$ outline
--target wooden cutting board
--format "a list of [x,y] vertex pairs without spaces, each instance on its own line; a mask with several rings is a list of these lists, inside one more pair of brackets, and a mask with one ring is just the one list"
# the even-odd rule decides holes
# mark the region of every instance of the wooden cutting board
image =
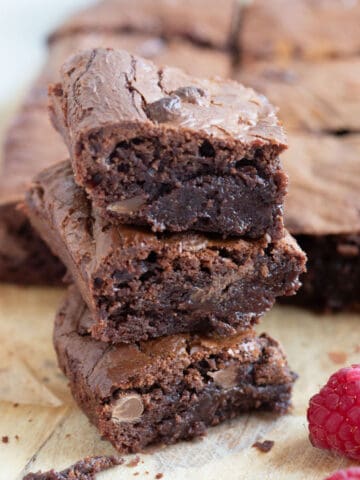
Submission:
[[[313,480],[325,478],[330,472],[348,465],[347,461],[331,454],[314,449],[309,443],[305,413],[309,398],[335,369],[360,361],[360,315],[317,316],[302,310],[288,307],[276,307],[262,322],[258,331],[266,331],[282,342],[287,352],[291,366],[300,376],[295,386],[293,412],[280,418],[270,414],[249,414],[212,429],[204,439],[164,448],[154,448],[141,456],[137,466],[132,467],[124,465],[98,475],[98,479],[153,479],[161,472],[164,480],[203,480],[233,479],[260,480]],[[35,288],[23,288],[12,286],[0,286],[0,437],[8,437],[8,443],[0,442],[0,480],[21,479],[24,474],[33,471],[64,468],[88,455],[114,454],[111,444],[103,440],[76,406],[69,393],[66,380],[57,368],[51,337],[55,311],[64,293],[61,289]],[[262,453],[251,447],[255,441],[267,439],[276,443],[269,453]],[[134,457],[128,456],[126,463]]]

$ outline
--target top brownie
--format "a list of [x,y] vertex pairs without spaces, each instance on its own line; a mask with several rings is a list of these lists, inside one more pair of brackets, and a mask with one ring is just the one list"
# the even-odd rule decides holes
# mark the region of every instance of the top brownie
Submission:
[[194,78],[175,68],[158,68],[152,63],[121,50],[93,49],[72,57],[63,67],[61,73],[62,82],[50,87],[50,109],[53,123],[63,136],[69,148],[76,181],[87,190],[94,204],[104,216],[121,222],[152,226],[155,231],[183,231],[189,229],[258,238],[267,233],[274,239],[282,237],[282,207],[287,178],[280,165],[278,156],[286,147],[286,139],[275,110],[264,97],[235,82],[217,79],[207,80]]

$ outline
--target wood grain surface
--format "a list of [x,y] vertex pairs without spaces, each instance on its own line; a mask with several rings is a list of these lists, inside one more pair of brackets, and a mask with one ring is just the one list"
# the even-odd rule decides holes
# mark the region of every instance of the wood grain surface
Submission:
[[[160,472],[165,480],[195,479],[288,480],[323,479],[331,472],[349,464],[344,459],[315,449],[309,444],[305,414],[309,397],[322,385],[333,371],[345,365],[360,361],[360,316],[350,314],[318,316],[296,308],[276,307],[262,322],[258,331],[267,331],[282,342],[287,352],[291,366],[300,376],[296,384],[291,414],[281,417],[270,414],[249,414],[212,429],[204,439],[164,448],[153,448],[141,455],[138,465],[132,467],[124,465],[98,475],[99,479],[153,479]],[[21,479],[27,472],[52,469],[62,469],[87,455],[116,454],[108,442],[102,440],[96,430],[75,405],[69,393],[66,380],[58,369],[52,345],[52,330],[55,311],[64,293],[61,289],[35,288],[24,288],[2,285],[0,289],[0,437],[8,437],[8,443],[0,442],[0,480]],[[271,440],[276,443],[270,452],[264,454],[251,446],[258,440]],[[128,456],[126,463],[134,457]]]

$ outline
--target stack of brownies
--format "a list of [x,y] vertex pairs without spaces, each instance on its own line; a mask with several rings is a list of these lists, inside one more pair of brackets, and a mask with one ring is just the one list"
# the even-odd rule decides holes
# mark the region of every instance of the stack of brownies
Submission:
[[287,181],[278,156],[287,147],[284,135],[273,108],[266,98],[233,81],[197,79],[176,68],[155,66],[152,62],[120,50],[97,48],[71,57],[62,67],[60,82],[50,86],[50,111],[53,123],[67,145],[71,160],[56,164],[38,175],[27,195],[26,210],[34,227],[67,268],[74,282],[56,318],[54,339],[60,365],[68,378],[75,399],[103,435],[120,451],[137,451],[154,442],[170,443],[203,434],[206,428],[245,411],[259,408],[283,412],[288,409],[294,377],[277,342],[266,335],[257,336],[253,327],[279,296],[294,294],[299,286],[298,277],[304,270],[305,256],[283,227],[282,210]]

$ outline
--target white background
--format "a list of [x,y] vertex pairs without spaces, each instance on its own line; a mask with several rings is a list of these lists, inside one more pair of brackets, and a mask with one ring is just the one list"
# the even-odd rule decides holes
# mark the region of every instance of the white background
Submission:
[[45,40],[48,33],[73,11],[78,9],[87,4],[94,3],[89,0],[0,0],[0,91],[0,103],[6,103],[12,101],[18,93],[24,91],[24,86],[28,84],[38,72],[45,55]]

